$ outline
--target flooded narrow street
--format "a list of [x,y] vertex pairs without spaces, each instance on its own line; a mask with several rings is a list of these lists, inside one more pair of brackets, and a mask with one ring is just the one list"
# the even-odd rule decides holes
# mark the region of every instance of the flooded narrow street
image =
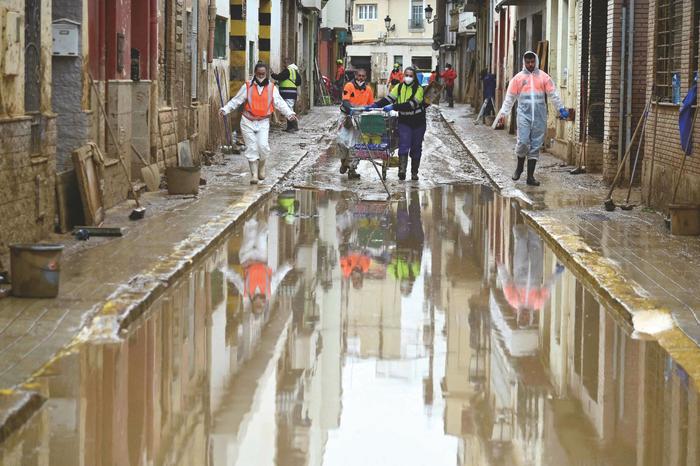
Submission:
[[696,382],[653,341],[633,338],[630,325],[604,308],[522,220],[518,201],[500,197],[484,185],[456,185],[409,192],[390,202],[361,200],[351,193],[302,189],[284,191],[256,210],[224,244],[199,263],[156,303],[119,343],[85,343],[55,363],[36,382],[36,389],[49,400],[27,425],[0,446],[3,465],[231,465],[248,466],[325,465],[700,465],[700,402]]

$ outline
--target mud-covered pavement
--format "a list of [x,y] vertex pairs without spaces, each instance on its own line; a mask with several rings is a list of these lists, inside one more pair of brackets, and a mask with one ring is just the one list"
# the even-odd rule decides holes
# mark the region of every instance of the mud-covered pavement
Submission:
[[267,201],[260,205],[220,244],[198,260],[114,342],[86,340],[46,369],[31,385],[48,400],[26,425],[0,445],[2,464],[43,465],[398,465],[696,465],[700,460],[700,403],[696,380],[651,338],[639,338],[625,319],[601,305],[595,294],[576,279],[524,219],[520,201],[495,194],[443,124],[431,118],[421,181],[399,183],[394,168],[389,175],[389,200],[369,163],[361,164],[359,183],[338,175],[338,161],[328,152],[305,158]]

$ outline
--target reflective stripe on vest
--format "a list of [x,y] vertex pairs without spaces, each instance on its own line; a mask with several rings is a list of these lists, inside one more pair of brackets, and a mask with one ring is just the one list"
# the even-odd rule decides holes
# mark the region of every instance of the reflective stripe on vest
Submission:
[[244,116],[250,120],[262,120],[267,118],[272,114],[274,109],[273,104],[273,95],[274,85],[270,83],[264,88],[262,93],[257,92],[257,85],[253,85],[250,81],[246,81],[247,91],[247,100],[244,109]]
[[292,68],[288,68],[289,74],[289,78],[281,82],[279,85],[281,89],[296,89],[297,87],[296,82],[297,74],[296,70]]

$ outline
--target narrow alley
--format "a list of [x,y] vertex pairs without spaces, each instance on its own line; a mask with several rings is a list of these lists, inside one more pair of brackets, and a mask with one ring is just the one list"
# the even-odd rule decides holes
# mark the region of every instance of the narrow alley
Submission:
[[700,0],[300,0],[0,0],[0,466],[700,466],[700,176],[697,97],[700,60]]

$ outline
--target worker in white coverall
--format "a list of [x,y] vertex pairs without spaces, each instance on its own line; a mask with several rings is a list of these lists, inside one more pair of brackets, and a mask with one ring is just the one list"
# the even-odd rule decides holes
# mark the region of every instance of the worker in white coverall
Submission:
[[277,88],[269,81],[267,64],[258,63],[255,67],[253,80],[245,82],[239,91],[220,111],[221,116],[226,115],[245,103],[241,120],[241,130],[246,146],[245,155],[248,160],[251,174],[250,184],[257,184],[259,180],[265,180],[265,166],[266,160],[270,153],[269,139],[270,117],[276,107],[287,119],[293,121],[297,120],[296,114],[282,98]]
[[509,84],[506,97],[496,120],[503,126],[516,100],[518,101],[517,116],[517,141],[515,151],[517,158],[517,167],[512,179],[517,181],[523,172],[525,161],[527,157],[527,185],[540,186],[539,182],[535,180],[534,173],[540,150],[544,141],[547,119],[547,104],[544,96],[548,96],[554,106],[558,109],[560,118],[565,119],[570,115],[563,105],[552,78],[546,73],[539,69],[539,59],[536,53],[529,51],[523,55],[523,69],[513,77]]

